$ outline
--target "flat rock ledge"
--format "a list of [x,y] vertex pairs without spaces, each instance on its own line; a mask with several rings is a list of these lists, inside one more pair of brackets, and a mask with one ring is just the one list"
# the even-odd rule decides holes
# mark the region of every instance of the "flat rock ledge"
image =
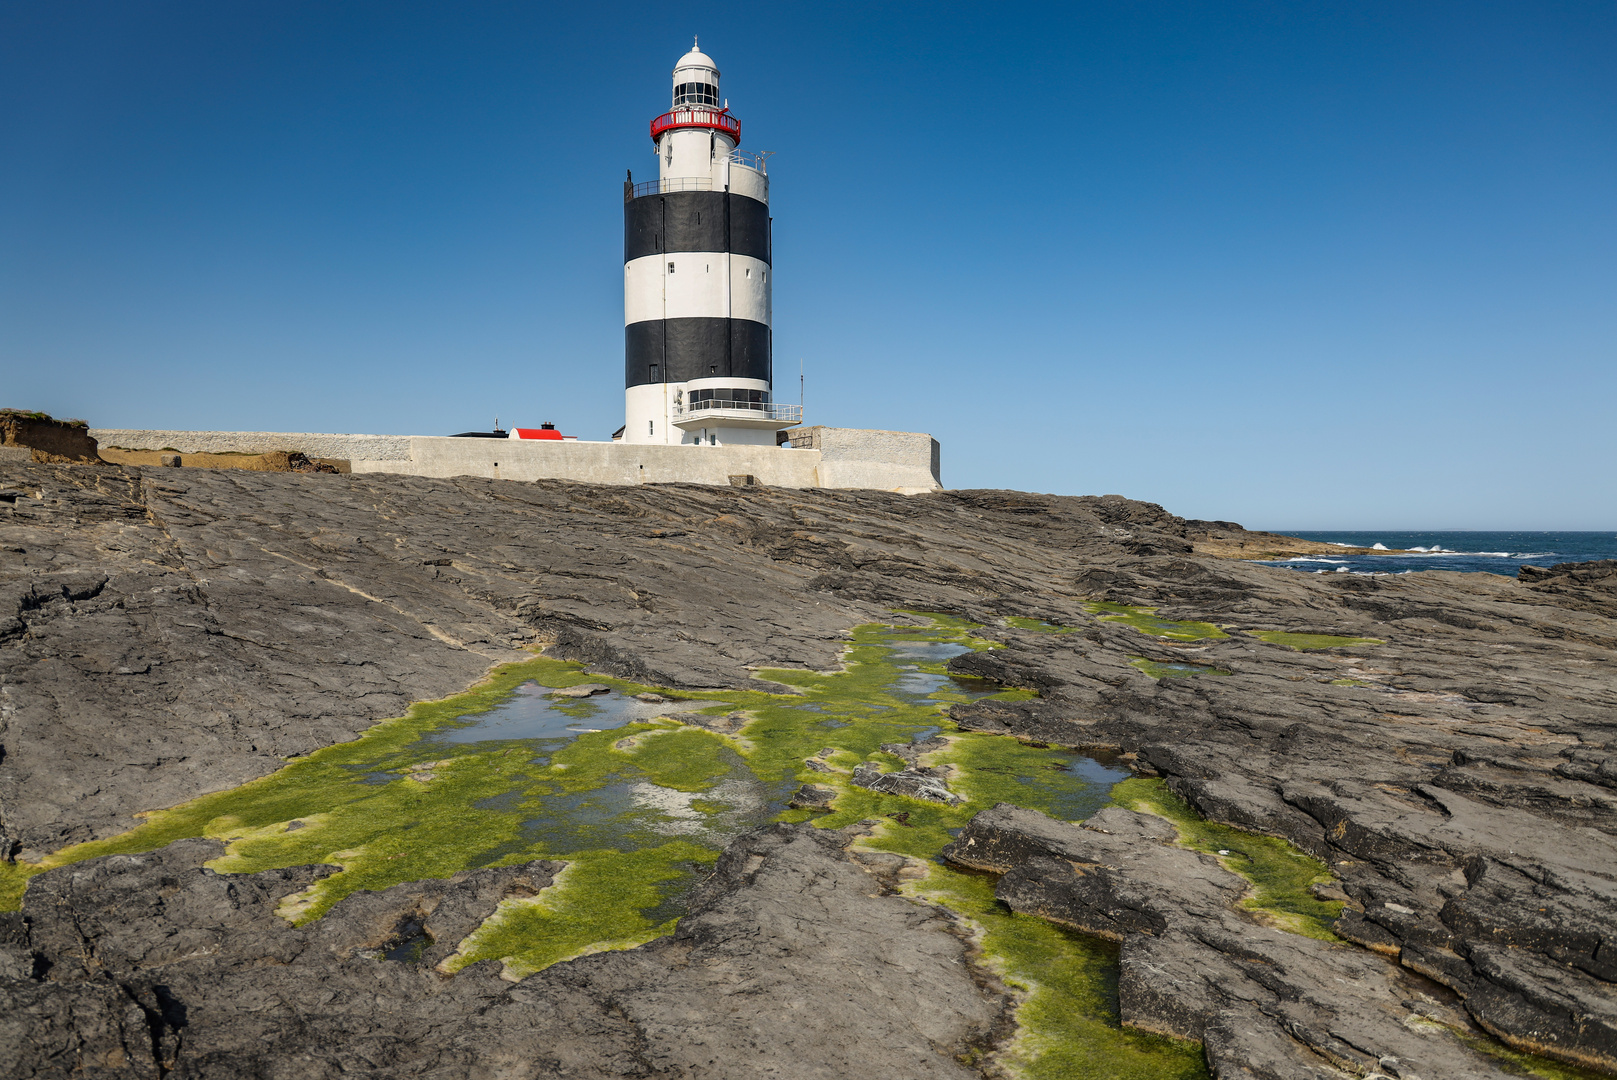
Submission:
[[[327,866],[302,866],[253,874],[217,874],[201,864],[223,853],[218,841],[184,840],[147,855],[105,857],[47,872],[32,881],[21,913],[0,914],[0,1076],[129,1078],[394,1077],[798,1077],[816,1080],[863,1075],[958,1080],[980,1075],[957,1062],[1001,1031],[1008,1000],[993,981],[973,972],[964,936],[942,910],[894,895],[845,854],[851,834],[776,824],[736,840],[696,892],[676,934],[632,950],[589,955],[512,983],[498,961],[484,961],[447,976],[441,963],[502,901],[537,895],[562,864],[543,861],[351,894],[315,923],[295,928],[273,913],[280,902],[336,870]],[[378,955],[425,935],[420,962],[379,959]]]
[[[1381,1075],[1406,1080],[1514,1076],[1466,1047],[1455,1034],[1473,1028],[1450,994],[1390,958],[1350,945],[1330,943],[1263,925],[1236,907],[1249,884],[1211,857],[1177,846],[1173,824],[1153,816],[1109,806],[1078,826],[1004,803],[978,814],[943,855],[961,866],[1002,874],[995,895],[1015,911],[1036,915],[1121,943],[1120,1010],[1125,1025],[1202,1042],[1215,1076],[1292,1080]],[[1581,1003],[1591,1011],[1581,1032],[1562,1025],[1541,1029],[1567,1056],[1607,1054],[1612,1008],[1610,999]]]

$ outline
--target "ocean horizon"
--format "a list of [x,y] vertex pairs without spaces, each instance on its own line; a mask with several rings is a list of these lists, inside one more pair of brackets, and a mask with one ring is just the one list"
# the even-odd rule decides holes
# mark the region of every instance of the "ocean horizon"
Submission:
[[1316,573],[1406,573],[1437,570],[1490,573],[1514,577],[1522,565],[1546,567],[1561,563],[1617,559],[1617,531],[1516,531],[1278,530],[1273,531],[1318,542],[1353,547],[1386,549],[1389,553],[1368,555],[1344,551],[1343,555],[1321,554],[1278,560],[1254,560],[1263,564]]

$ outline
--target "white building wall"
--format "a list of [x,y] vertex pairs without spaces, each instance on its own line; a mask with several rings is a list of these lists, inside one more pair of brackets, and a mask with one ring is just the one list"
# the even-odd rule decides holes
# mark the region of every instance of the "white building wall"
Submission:
[[681,442],[680,433],[672,424],[672,389],[668,383],[652,383],[626,388],[626,414],[623,441],[630,444],[663,444]]
[[[712,182],[717,171],[722,177],[720,162],[727,163],[735,144],[729,137],[705,128],[677,128],[662,135],[658,145],[659,161],[659,178],[664,181],[677,180],[706,180]],[[723,190],[722,181],[716,189]]]
[[739,163],[729,162],[726,171],[729,191],[755,199],[768,205],[768,183],[766,175],[748,166]]

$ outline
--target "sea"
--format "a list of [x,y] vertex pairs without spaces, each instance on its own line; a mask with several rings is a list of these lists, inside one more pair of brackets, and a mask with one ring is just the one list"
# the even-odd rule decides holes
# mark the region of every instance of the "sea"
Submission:
[[1317,573],[1397,574],[1433,570],[1488,573],[1515,576],[1522,565],[1546,567],[1559,563],[1617,559],[1617,532],[1469,531],[1404,532],[1392,531],[1294,531],[1274,529],[1277,533],[1332,544],[1398,552],[1386,554],[1324,554],[1262,562],[1267,565]]

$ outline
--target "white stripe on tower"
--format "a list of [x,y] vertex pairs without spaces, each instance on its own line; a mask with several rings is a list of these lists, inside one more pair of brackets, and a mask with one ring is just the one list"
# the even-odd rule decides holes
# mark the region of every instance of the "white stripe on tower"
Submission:
[[769,265],[759,258],[720,252],[670,252],[637,258],[625,264],[625,324],[666,318],[729,317],[770,324]]

